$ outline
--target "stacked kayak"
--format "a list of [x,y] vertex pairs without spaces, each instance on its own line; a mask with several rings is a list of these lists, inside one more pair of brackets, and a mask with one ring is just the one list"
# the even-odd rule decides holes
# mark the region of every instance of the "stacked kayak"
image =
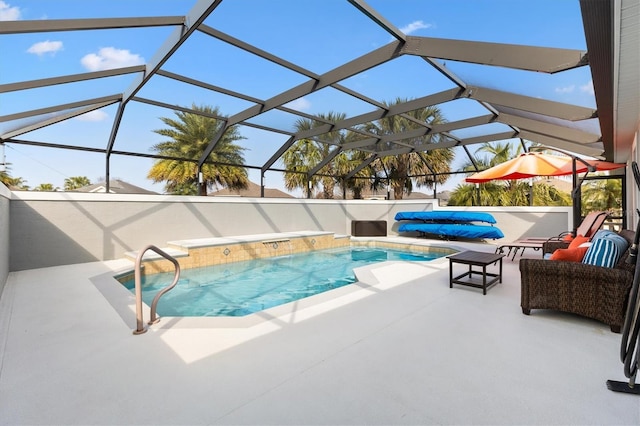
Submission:
[[455,238],[476,239],[497,239],[505,237],[500,229],[492,225],[496,224],[495,218],[490,213],[478,212],[452,211],[441,210],[439,211],[424,211],[398,212],[394,219],[401,222],[398,228],[398,232],[416,232],[423,236],[433,235],[442,238],[451,239]]

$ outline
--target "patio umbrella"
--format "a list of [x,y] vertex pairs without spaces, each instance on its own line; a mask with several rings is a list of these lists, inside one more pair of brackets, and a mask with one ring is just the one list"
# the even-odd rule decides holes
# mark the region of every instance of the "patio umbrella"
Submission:
[[557,176],[558,171],[567,166],[569,171],[567,174],[572,174],[572,159],[569,157],[553,155],[535,152],[529,152],[485,170],[466,178],[466,182],[473,183],[482,183],[494,180],[512,180],[536,177],[539,176]]
[[[517,157],[475,174],[465,179],[468,183],[482,183],[494,180],[512,180],[530,178],[541,176],[557,176],[570,175],[574,174],[573,158],[568,156],[551,155],[537,152],[528,152]],[[593,160],[577,159],[575,169],[576,174],[584,173],[588,171],[600,171],[618,169],[626,165],[597,160]]]
[[[584,173],[590,171],[604,171],[618,169],[626,166],[626,164],[616,163],[599,160],[593,160],[581,159],[576,161],[576,168],[575,173],[578,174]],[[557,173],[553,174],[553,176],[570,175],[574,174],[573,167],[572,160],[560,168]]]
[[[574,223],[578,223],[580,218],[580,183],[577,179],[578,174],[594,171],[600,171],[617,169],[626,165],[597,160],[587,160],[576,157],[552,155],[536,152],[528,152],[517,157],[475,174],[465,179],[468,183],[481,183],[493,180],[510,180],[530,178],[541,176],[554,176],[573,175],[572,195]],[[532,189],[530,198],[532,206]]]

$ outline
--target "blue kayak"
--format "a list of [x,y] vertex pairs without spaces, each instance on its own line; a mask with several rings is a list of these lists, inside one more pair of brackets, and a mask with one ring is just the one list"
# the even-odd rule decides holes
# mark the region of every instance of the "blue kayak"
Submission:
[[442,210],[444,211],[424,211],[402,212],[398,212],[395,217],[395,221],[410,220],[441,223],[457,223],[480,222],[495,224],[496,220],[491,214],[483,212],[450,211],[449,211]]
[[436,235],[443,237],[459,237],[471,239],[480,239],[484,238],[497,239],[505,237],[500,229],[496,227],[487,225],[459,224],[418,223],[401,223],[398,229],[399,232],[417,232]]

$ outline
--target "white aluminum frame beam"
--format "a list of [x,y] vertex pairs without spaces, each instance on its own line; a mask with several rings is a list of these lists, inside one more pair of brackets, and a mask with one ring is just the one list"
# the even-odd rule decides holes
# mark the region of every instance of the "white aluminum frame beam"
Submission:
[[[317,79],[312,79],[266,100],[264,104],[248,108],[230,117],[228,122],[227,127],[256,116],[257,115],[273,109],[342,80],[389,61],[394,58],[399,56],[399,42],[393,42],[386,45],[332,70],[322,75]],[[199,165],[203,164],[211,153],[220,138],[213,140],[206,148],[199,160]]]
[[73,19],[53,19],[31,20],[3,21],[0,27],[0,35],[7,34],[20,34],[29,33],[54,32],[114,29],[148,27],[184,25],[185,16],[168,16],[166,17],[147,17],[113,18]]
[[36,130],[89,112],[99,109],[117,102],[117,100],[112,101],[106,101],[85,106],[68,112],[56,114],[53,116],[29,125],[18,128],[0,135],[0,140],[10,139],[10,138]]
[[129,100],[136,95],[149,80],[161,67],[178,49],[221,2],[223,0],[199,0],[183,19],[183,24],[172,32],[151,59],[146,65],[145,73],[133,82],[127,90],[123,93],[123,98],[118,115],[119,118],[114,121],[114,125],[107,146],[107,158],[113,147],[124,109]]
[[501,113],[496,119],[496,121],[519,128],[521,131],[525,130],[540,134],[581,144],[595,143],[600,141],[600,136],[580,130],[567,127],[555,124],[548,123],[518,116],[511,114]]
[[540,47],[497,43],[408,36],[402,50],[403,54],[457,61],[531,71],[550,73],[554,73],[567,70],[589,64],[586,52],[578,50]]
[[492,105],[498,105],[530,112],[542,115],[554,117],[571,121],[576,121],[589,119],[597,117],[597,110],[589,108],[531,97],[487,88],[478,86],[468,86],[464,96],[470,99],[486,102]]
[[[588,57],[585,51],[507,44],[407,36],[363,0],[347,0],[352,6],[397,40],[320,75],[204,24],[205,19],[221,4],[222,0],[199,0],[185,16],[17,21],[4,21],[0,27],[0,34],[13,34],[170,26],[176,27],[146,65],[4,84],[0,85],[0,93],[32,89],[122,75],[140,73],[122,94],[2,116],[0,123],[49,113],[47,118],[4,134],[1,138],[8,138],[116,103],[120,102],[106,148],[107,168],[124,111],[130,100],[170,109],[208,116],[192,109],[135,96],[153,76],[158,75],[241,99],[255,104],[230,117],[212,117],[226,122],[196,162],[202,166],[228,127],[235,125],[249,126],[289,136],[288,141],[260,168],[264,174],[298,139],[308,138],[321,143],[330,143],[321,139],[323,133],[344,129],[362,134],[365,138],[338,147],[310,172],[316,172],[343,149],[359,149],[366,152],[383,148],[382,155],[429,150],[519,137],[583,154],[597,156],[612,146],[611,135],[616,135],[616,111],[610,111],[616,101],[617,73],[611,85],[604,84],[609,75],[619,68],[617,52],[609,52],[612,37],[624,37],[628,46],[639,37],[634,31],[631,38],[628,33],[636,28],[627,23],[626,34],[614,34],[623,13],[637,15],[639,6],[632,10],[620,11],[620,3],[609,7],[585,0],[580,0],[589,50]],[[166,62],[195,31],[208,35],[308,78],[306,82],[263,100],[161,69]],[[595,85],[606,93],[600,93],[598,107],[607,111],[607,117],[599,117],[597,110],[466,84],[439,61],[456,61],[538,72],[554,73],[586,65],[597,55],[599,65],[591,68]],[[404,55],[418,56],[452,82],[456,87],[396,105],[386,105],[338,83],[343,80]],[[285,107],[288,102],[327,87],[335,89],[376,107],[373,111],[332,123],[325,119]],[[452,101],[461,98],[471,99],[489,110],[490,114],[437,125],[422,122],[406,114],[411,111]],[[298,133],[251,123],[246,120],[275,109],[326,124]],[[374,135],[356,128],[363,124],[399,114],[422,127],[415,130],[391,135]],[[453,136],[448,132],[493,122],[511,127],[514,131],[463,139]],[[604,125],[603,137],[563,124],[559,121],[578,121],[599,118]],[[425,135],[440,135],[442,140],[436,143],[415,144],[408,140]],[[550,117],[550,121],[528,117],[526,113]],[[602,20],[607,21],[602,29],[594,27]],[[606,36],[601,42],[598,37],[601,32]],[[638,70],[627,63],[626,69]],[[636,95],[635,111],[640,103]]]
[[406,41],[406,35],[396,27],[392,24],[385,18],[363,1],[359,0],[348,0],[351,4],[382,28],[386,31],[397,40],[402,41]]
[[35,116],[54,113],[71,109],[82,107],[89,105],[100,104],[104,103],[105,105],[100,106],[99,108],[121,101],[121,94],[116,94],[107,96],[79,101],[65,104],[61,104],[56,106],[43,108],[2,116],[0,116],[0,122],[4,122],[22,119]]
[[137,65],[128,67],[118,68],[100,71],[69,75],[21,82],[4,84],[0,85],[0,93],[6,93],[16,91],[45,87],[56,85],[90,80],[141,72],[145,71],[145,65]]

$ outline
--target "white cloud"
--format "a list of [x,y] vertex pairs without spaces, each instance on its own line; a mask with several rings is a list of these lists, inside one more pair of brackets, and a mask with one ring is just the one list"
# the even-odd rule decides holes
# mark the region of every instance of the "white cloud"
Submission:
[[589,81],[589,82],[581,86],[580,87],[580,91],[588,94],[593,95],[595,94],[592,80]]
[[21,15],[20,9],[16,6],[12,7],[7,3],[1,0],[0,1],[0,21],[11,21],[20,19]]
[[311,104],[308,100],[303,97],[299,98],[284,105],[287,107],[298,111],[303,111],[308,110],[311,108]]
[[123,49],[117,49],[113,47],[106,47],[100,49],[97,54],[95,53],[88,54],[81,59],[81,64],[90,71],[97,71],[144,64],[144,58],[137,54],[132,54],[129,50]]
[[81,121],[95,122],[107,120],[108,114],[103,111],[99,110],[94,110],[75,117],[74,118]]
[[569,86],[556,88],[555,91],[557,93],[572,93],[575,89],[575,85],[571,85]]
[[55,54],[55,53],[63,48],[63,43],[60,41],[52,41],[46,40],[48,41],[39,42],[32,45],[27,51],[28,53],[32,53],[40,56],[47,53]]
[[407,35],[421,29],[427,29],[432,27],[432,25],[430,24],[425,24],[422,20],[418,20],[411,23],[399,29],[403,32],[403,33]]

